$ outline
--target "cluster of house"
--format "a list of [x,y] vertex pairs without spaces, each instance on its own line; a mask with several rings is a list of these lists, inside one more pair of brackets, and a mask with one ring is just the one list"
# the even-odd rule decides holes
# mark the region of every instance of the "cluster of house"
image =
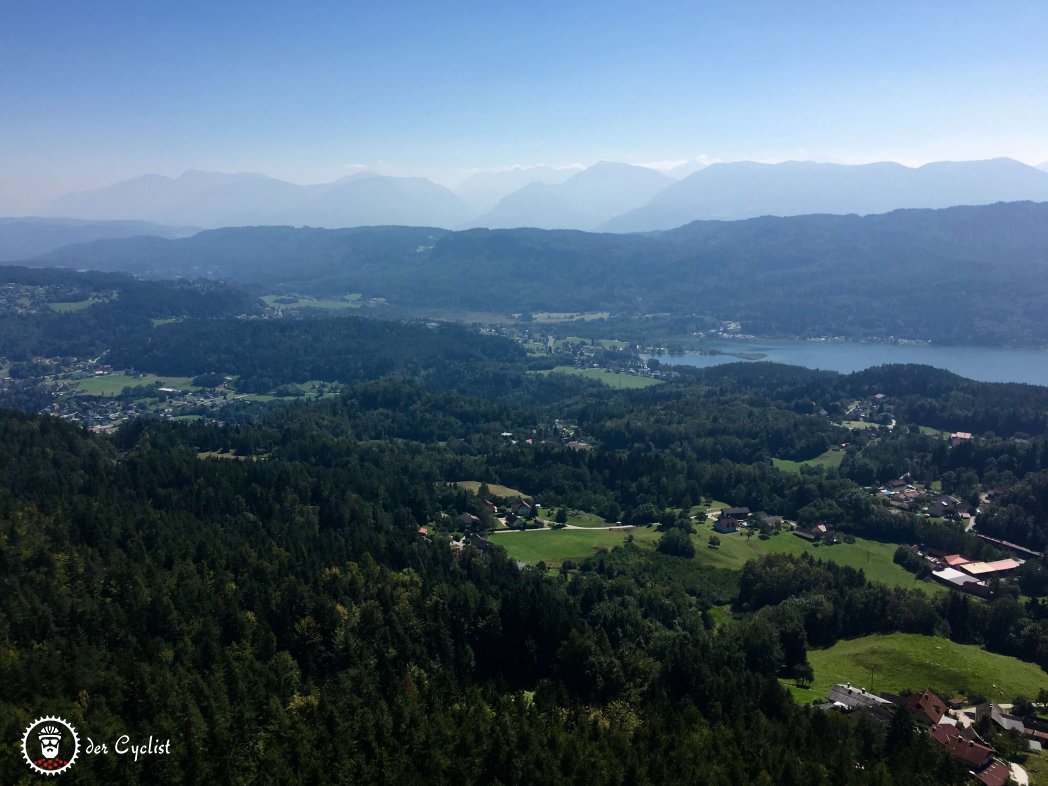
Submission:
[[730,507],[722,510],[713,525],[713,530],[724,535],[737,532],[741,526],[745,526],[758,529],[763,532],[770,532],[778,530],[783,524],[781,517],[771,515],[763,511],[752,513],[748,507]]
[[951,495],[945,494],[933,495],[913,485],[907,475],[897,479],[889,480],[880,490],[881,494],[889,498],[894,506],[900,509],[916,513],[923,513],[932,518],[944,518],[968,521],[976,512],[970,503]]
[[988,562],[971,560],[959,554],[946,554],[937,549],[925,547],[917,550],[922,556],[932,562],[933,569],[932,574],[933,578],[946,586],[983,597],[989,596],[989,580],[1007,578],[1015,575],[1023,564],[1022,560],[1008,558]]
[[[986,703],[966,712],[961,711],[962,703],[958,701],[946,702],[930,690],[903,696],[884,693],[877,695],[850,684],[837,684],[827,693],[827,702],[818,706],[825,710],[835,710],[867,716],[887,727],[900,706],[918,726],[926,730],[934,740],[945,747],[949,753],[963,762],[975,780],[989,786],[1002,786],[1009,782],[1010,768],[1009,763],[996,756],[996,751],[976,732],[973,723],[987,714],[1002,719],[994,721],[1003,728],[1017,728],[1016,723],[1026,729],[1023,721],[1007,715],[996,705]],[[1032,748],[1040,748],[1045,733],[1038,728],[1031,728],[1031,734],[1024,731]],[[1039,727],[1042,723],[1034,718],[1030,720]]]
[[[485,507],[497,518],[510,528],[523,528],[531,526],[541,526],[545,523],[539,517],[540,505],[519,496],[515,501],[501,507],[491,500],[486,498],[482,500]],[[467,532],[480,530],[482,524],[481,519],[473,514],[464,512],[457,516],[457,521],[463,530]]]

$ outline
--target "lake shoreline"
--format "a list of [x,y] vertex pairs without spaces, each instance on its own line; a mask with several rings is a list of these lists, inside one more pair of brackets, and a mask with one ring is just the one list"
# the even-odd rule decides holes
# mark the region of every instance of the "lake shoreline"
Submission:
[[654,358],[664,365],[677,365],[703,368],[734,362],[773,362],[847,374],[886,364],[918,364],[943,369],[967,378],[984,382],[1021,383],[1048,386],[1048,349],[989,347],[828,339],[729,338],[712,340],[685,354],[670,354],[642,355],[645,359]]

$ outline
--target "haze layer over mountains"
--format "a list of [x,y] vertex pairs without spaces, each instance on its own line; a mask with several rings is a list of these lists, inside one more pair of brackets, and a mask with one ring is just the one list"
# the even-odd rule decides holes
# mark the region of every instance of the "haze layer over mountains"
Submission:
[[250,225],[302,225],[331,228],[383,225],[425,226],[451,229],[526,227],[618,232],[664,230],[696,220],[735,220],[767,215],[879,213],[901,208],[933,208],[1004,201],[1048,201],[1048,171],[1005,158],[984,161],[941,162],[913,168],[894,163],[848,165],[802,162],[771,164],[744,162],[713,164],[678,179],[651,168],[603,161],[583,170],[539,167],[478,174],[464,180],[455,191],[423,178],[387,176],[365,171],[325,184],[302,186],[258,174],[230,174],[190,171],[175,179],[149,174],[97,190],[67,194],[38,207],[37,215],[85,220],[136,220],[171,226],[207,228]]

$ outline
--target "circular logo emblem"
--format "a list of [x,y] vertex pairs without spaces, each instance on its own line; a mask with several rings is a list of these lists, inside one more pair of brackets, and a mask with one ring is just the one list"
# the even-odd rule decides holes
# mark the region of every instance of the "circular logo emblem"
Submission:
[[22,738],[22,750],[24,758],[32,770],[45,775],[56,775],[64,772],[74,765],[79,751],[79,741],[77,733],[71,724],[59,717],[47,716],[38,719],[28,726]]

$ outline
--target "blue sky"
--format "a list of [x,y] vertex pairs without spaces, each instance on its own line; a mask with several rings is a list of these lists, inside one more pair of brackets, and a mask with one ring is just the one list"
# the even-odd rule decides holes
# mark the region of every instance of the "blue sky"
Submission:
[[56,192],[104,184],[147,172],[175,175],[188,168],[262,172],[302,183],[336,179],[360,164],[392,174],[422,174],[450,184],[472,171],[517,165],[591,163],[602,158],[646,164],[703,157],[718,160],[923,161],[1011,156],[1034,164],[1048,160],[1048,2],[754,2],[425,2],[411,3],[123,2],[64,0],[0,0],[0,206],[15,207]]

